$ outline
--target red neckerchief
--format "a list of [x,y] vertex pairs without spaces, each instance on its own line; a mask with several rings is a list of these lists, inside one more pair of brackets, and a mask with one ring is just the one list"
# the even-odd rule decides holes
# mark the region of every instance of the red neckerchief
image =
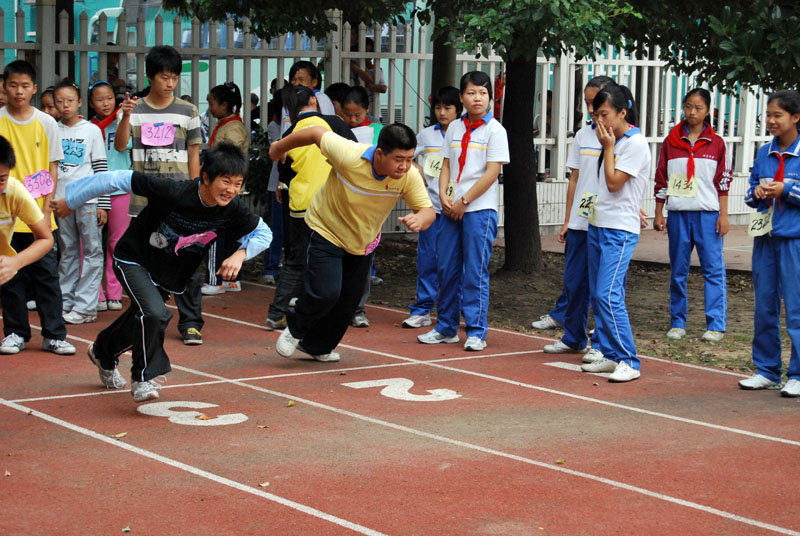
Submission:
[[361,127],[368,126],[372,124],[373,122],[367,117],[365,117],[365,120],[359,125],[355,128]]
[[96,116],[91,119],[91,122],[99,127],[103,136],[105,142],[106,138],[105,130],[116,118],[119,108],[102,120],[98,120]]
[[241,116],[237,115],[232,115],[218,122],[209,140],[209,147],[213,145],[217,132],[221,127],[230,122],[238,120],[238,121],[242,122]]
[[[779,160],[779,164],[775,174],[773,178],[773,182],[784,182],[784,165],[786,154],[784,153],[778,152],[777,157]],[[777,203],[780,210],[783,210],[780,202],[780,198],[777,198]]]
[[682,138],[681,131],[684,127],[687,121],[683,121],[673,128],[667,138],[671,145],[677,148],[682,148],[689,152],[689,156],[687,166],[687,184],[689,184],[695,172],[694,152],[704,145],[710,143],[709,138],[713,137],[715,133],[712,127],[706,123],[704,129],[701,133],[702,136],[708,132],[707,137],[699,137],[693,145]]
[[466,130],[461,141],[461,152],[458,158],[459,167],[459,171],[456,182],[459,183],[464,167],[466,161],[467,151],[471,137],[472,131],[485,124],[485,121],[482,119],[470,124],[467,114],[462,117]]

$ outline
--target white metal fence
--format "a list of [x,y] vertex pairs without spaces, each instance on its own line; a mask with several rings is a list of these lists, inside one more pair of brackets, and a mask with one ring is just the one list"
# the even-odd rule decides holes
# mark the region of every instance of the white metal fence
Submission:
[[[270,100],[269,85],[274,77],[280,86],[293,63],[301,59],[324,64],[324,84],[342,81],[350,83],[351,62],[358,62],[363,69],[369,58],[384,71],[389,91],[380,97],[384,122],[402,121],[418,131],[426,124],[432,55],[427,28],[407,25],[350,28],[336,11],[328,13],[338,28],[321,41],[290,33],[265,42],[250,33],[250,23],[245,19],[240,29],[230,20],[221,24],[182,19],[165,20],[158,15],[147,29],[143,15],[129,21],[124,11],[111,25],[103,13],[94,27],[85,13],[78,15],[74,41],[67,40],[70,19],[66,12],[55,15],[55,0],[36,0],[36,42],[26,42],[24,12],[11,14],[0,12],[0,49],[6,59],[17,57],[36,63],[40,89],[52,84],[60,78],[71,77],[85,89],[94,71],[104,80],[112,54],[116,56],[129,86],[139,90],[145,85],[144,58],[151,45],[168,44],[177,47],[185,59],[180,94],[188,93],[203,112],[208,88],[231,79],[241,87],[243,96],[255,91],[263,106]],[[655,169],[660,143],[680,118],[682,95],[697,84],[696,77],[676,74],[658,60],[647,57],[631,57],[612,47],[606,47],[592,60],[577,60],[569,55],[538,59],[537,88],[530,88],[543,126],[535,139],[539,171],[544,173],[547,159],[552,182],[538,183],[540,225],[543,232],[552,232],[564,219],[567,170],[565,164],[573,133],[587,119],[581,91],[588,79],[604,73],[631,88],[638,105],[641,129],[649,140]],[[743,204],[746,179],[758,145],[769,138],[765,130],[766,96],[761,92],[743,92],[739,97],[727,96],[712,88],[715,130],[724,137],[734,162],[734,177],[728,208],[735,222],[750,210]],[[494,55],[476,60],[474,54],[458,54],[457,75],[470,70],[485,70],[493,80],[503,69],[502,58]],[[552,117],[547,120],[546,90],[553,91]],[[387,220],[384,232],[399,232],[394,215]],[[5,35],[5,17],[13,16],[14,36]],[[644,208],[652,215],[654,204],[650,187]],[[374,38],[375,52],[365,52],[367,36]],[[244,105],[243,120],[249,125],[250,109]],[[60,39],[56,41],[54,29],[58,24]],[[504,108],[511,110],[514,103],[504,102]],[[502,226],[502,195],[500,201]]]

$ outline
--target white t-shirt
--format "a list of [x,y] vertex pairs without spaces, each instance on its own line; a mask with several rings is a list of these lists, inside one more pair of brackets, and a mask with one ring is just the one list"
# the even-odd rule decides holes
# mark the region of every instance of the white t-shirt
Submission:
[[75,125],[68,127],[59,120],[58,124],[64,156],[59,162],[59,173],[55,198],[59,199],[65,196],[66,185],[76,180],[107,170],[107,157],[102,133],[99,127],[88,121],[81,119]]
[[[415,158],[422,156],[418,161],[423,170],[429,156],[436,156],[441,157],[442,144],[445,138],[445,133],[437,123],[424,129],[417,134],[417,147],[415,151]],[[423,173],[427,191],[435,210],[437,214],[441,212],[441,203],[439,195],[439,178]]]
[[[326,115],[335,115],[335,109],[331,100],[326,94],[318,90],[314,90],[314,95],[317,100],[318,106],[321,114]],[[281,136],[288,130],[292,123],[291,122],[287,108],[283,106],[281,117]]]
[[630,128],[622,138],[617,141],[615,148],[615,169],[625,172],[630,176],[621,189],[613,193],[608,190],[604,170],[600,174],[598,197],[594,205],[595,217],[594,226],[622,230],[638,235],[640,231],[640,221],[639,212],[649,180],[651,159],[649,146],[645,138],[640,132],[638,128]]
[[[473,130],[471,135],[463,171],[455,189],[454,199],[459,199],[470,189],[485,172],[488,162],[510,163],[507,134],[503,126],[493,118],[488,111],[483,120],[488,122]],[[458,159],[461,152],[461,141],[467,130],[462,117],[449,125],[442,148],[442,156],[449,159],[450,171],[450,180],[455,182],[459,175],[459,164]],[[497,211],[498,201],[498,186],[496,180],[487,191],[476,199],[472,200],[466,208],[466,212],[488,209]]]
[[568,168],[578,171],[578,177],[569,219],[568,228],[572,230],[587,231],[589,222],[587,218],[580,215],[580,205],[585,193],[597,194],[599,190],[598,159],[602,151],[602,147],[596,135],[593,125],[586,125],[576,133],[572,145],[566,164]]

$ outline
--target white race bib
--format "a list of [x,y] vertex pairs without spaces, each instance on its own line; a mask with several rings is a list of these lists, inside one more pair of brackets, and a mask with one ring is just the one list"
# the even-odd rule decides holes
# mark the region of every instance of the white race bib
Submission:
[[695,175],[690,182],[685,174],[670,174],[668,178],[668,186],[667,195],[677,197],[686,197],[693,198],[697,196],[699,185],[699,180]]
[[748,235],[752,237],[762,236],[772,231],[773,228],[772,221],[774,213],[775,204],[774,202],[766,212],[755,212],[750,214],[748,229]]
[[597,198],[597,194],[587,191],[582,194],[578,211],[579,216],[589,219],[590,222],[594,223],[594,208],[595,202]]
[[439,177],[444,158],[441,154],[435,153],[431,153],[426,157],[425,164],[423,170],[426,175],[437,178]]
[[446,195],[448,199],[449,199],[451,203],[454,203],[454,199],[455,191],[457,183],[454,181],[450,181],[447,187],[446,191]]

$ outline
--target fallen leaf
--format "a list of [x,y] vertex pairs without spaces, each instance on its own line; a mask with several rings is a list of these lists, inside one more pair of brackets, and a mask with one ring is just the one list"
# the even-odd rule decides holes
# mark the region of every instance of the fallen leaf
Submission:
[[124,432],[116,434],[109,436],[116,439],[120,439],[125,437],[128,433],[127,432]]
[[344,372],[340,372],[339,375],[347,375],[347,373],[343,371]]
[[195,417],[197,421],[198,420],[211,420],[211,417],[208,416],[204,414],[200,414]]
[[595,382],[594,381],[593,386],[599,386],[599,383]]
[[7,477],[12,475],[11,474],[8,470],[5,470],[5,475],[3,475]]
[[123,533],[130,533],[131,531],[131,530],[130,526],[127,526],[120,531]]
[[269,482],[262,482],[264,483],[259,483],[258,486],[263,488],[269,486]]
[[258,425],[257,428],[262,429],[269,428],[269,426],[267,425]]
[[287,405],[287,407],[292,407],[296,405],[297,404],[293,401],[289,401]]
[[31,410],[29,410],[28,415],[33,415],[33,411]]
[[563,465],[565,464],[565,460],[563,459],[559,459],[554,462],[557,464]]

